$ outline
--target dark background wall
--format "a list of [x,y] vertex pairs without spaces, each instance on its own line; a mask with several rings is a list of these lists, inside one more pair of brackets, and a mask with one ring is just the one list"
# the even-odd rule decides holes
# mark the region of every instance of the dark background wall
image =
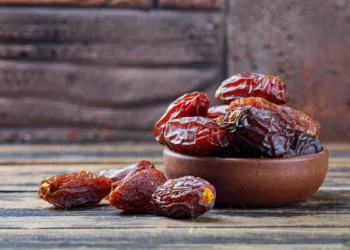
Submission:
[[186,1],[182,0],[138,0],[83,1],[65,0],[22,0],[21,5],[7,6],[19,2],[12,0],[0,0],[4,4],[0,9],[0,142],[51,142],[127,140],[140,141],[152,141],[152,126],[173,99],[189,91],[206,91],[214,99],[214,92],[224,78],[230,75],[244,71],[250,71],[279,75],[287,83],[291,97],[290,106],[300,109],[320,121],[323,128],[322,141],[333,142],[350,141],[350,2],[346,0],[239,0],[221,1],[199,0]]

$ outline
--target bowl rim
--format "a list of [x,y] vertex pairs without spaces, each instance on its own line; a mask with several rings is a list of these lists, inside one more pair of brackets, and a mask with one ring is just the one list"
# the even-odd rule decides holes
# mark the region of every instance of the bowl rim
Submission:
[[308,155],[302,156],[296,156],[285,158],[280,158],[282,157],[276,158],[226,158],[222,157],[202,156],[197,156],[187,155],[175,152],[168,148],[163,149],[163,155],[168,155],[176,158],[180,158],[190,160],[206,160],[224,162],[244,162],[246,163],[247,161],[263,163],[270,163],[274,162],[274,163],[283,161],[284,162],[296,162],[313,160],[313,159],[325,156],[328,158],[329,153],[327,148],[323,147],[322,146],[322,151],[315,154]]

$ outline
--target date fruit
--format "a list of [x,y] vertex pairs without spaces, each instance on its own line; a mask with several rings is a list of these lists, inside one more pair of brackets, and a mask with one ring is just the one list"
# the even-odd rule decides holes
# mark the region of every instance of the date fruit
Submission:
[[98,177],[96,174],[90,172],[82,171],[81,172],[65,175],[49,177],[41,182],[38,192],[39,197],[44,200],[59,208],[68,209],[80,206],[92,206],[96,205],[106,196],[111,192],[112,180],[103,176]]
[[213,119],[214,119],[220,116],[225,116],[229,109],[229,105],[222,105],[218,106],[210,107],[208,111],[207,117]]
[[221,85],[216,92],[215,97],[220,100],[227,104],[239,98],[248,97],[261,97],[267,100],[276,104],[284,104],[289,101],[289,97],[287,89],[285,84],[279,77],[275,76],[266,76],[261,74],[255,73],[241,73],[233,76],[224,81]]
[[100,173],[100,175],[112,179],[113,183],[113,187],[117,186],[124,178],[128,178],[131,175],[138,171],[140,171],[146,169],[155,168],[154,164],[148,161],[144,160],[126,167],[121,169],[115,169],[105,170]]
[[286,112],[280,110],[278,106],[262,98],[256,98],[250,97],[248,98],[243,98],[235,101],[230,104],[230,110],[222,122],[223,124],[234,137],[236,141],[260,151],[264,156],[271,157],[282,157],[289,152],[294,141],[295,131],[295,121],[293,117]]
[[321,127],[319,122],[314,120],[307,115],[302,112],[299,111],[286,106],[280,106],[279,108],[284,111],[288,113],[295,119],[296,123],[295,130],[301,132],[305,132],[312,136],[318,135],[319,136],[321,132]]
[[153,206],[151,202],[151,198],[157,187],[163,184],[167,179],[163,173],[159,170],[154,168],[150,168],[138,171],[130,175],[122,181],[110,195],[109,201],[111,205],[117,209],[122,210],[126,212],[133,213],[148,212],[153,210]]
[[155,125],[154,130],[154,136],[157,142],[164,145],[164,131],[168,122],[171,120],[178,118],[185,117],[202,116],[206,116],[209,108],[210,102],[209,97],[205,93],[201,92],[195,92],[187,94],[180,97],[172,103],[171,103],[165,113]]
[[300,156],[314,154],[321,152],[322,150],[321,144],[319,139],[318,136],[313,136],[306,132],[303,133],[297,132],[295,136],[295,140],[293,145],[292,148],[295,153],[296,156]]
[[[236,109],[237,108],[247,106],[253,106],[257,108],[261,108],[268,107],[275,109],[279,109],[280,106],[277,105],[263,98],[257,97],[249,97],[245,98],[240,98],[235,100],[230,103],[229,107],[229,111],[232,111]],[[285,113],[287,112],[285,111],[281,111]]]
[[175,152],[192,155],[202,156],[207,155],[211,155],[219,152],[229,145],[230,135],[226,130],[222,128],[214,121],[206,117],[186,117],[182,118],[176,119],[168,122],[164,133],[164,137],[167,145]]
[[176,179],[171,179],[164,183],[163,185],[159,186],[152,196],[152,202],[156,211],[161,215],[174,218],[195,218],[203,214],[213,208],[215,202],[216,194],[215,187],[205,180],[191,176],[186,176]]

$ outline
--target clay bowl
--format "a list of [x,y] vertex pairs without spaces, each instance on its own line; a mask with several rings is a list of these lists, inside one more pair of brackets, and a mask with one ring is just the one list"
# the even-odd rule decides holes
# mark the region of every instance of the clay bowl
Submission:
[[286,158],[269,159],[229,158],[203,157],[197,157],[179,154],[165,148],[164,153],[164,166],[168,178],[176,178],[188,175],[204,178],[216,187],[217,195],[216,204],[226,204],[252,206],[274,206],[291,204],[305,200],[316,192],[324,181],[328,168],[328,161],[329,155],[327,149],[317,154],[305,156]]

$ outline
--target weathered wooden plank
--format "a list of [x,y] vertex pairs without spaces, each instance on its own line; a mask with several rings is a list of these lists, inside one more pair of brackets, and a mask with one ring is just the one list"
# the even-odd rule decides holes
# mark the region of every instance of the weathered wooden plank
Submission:
[[203,41],[202,43],[194,42],[191,38],[183,41],[176,40],[155,42],[139,43],[132,40],[127,45],[122,42],[118,42],[111,44],[96,43],[92,44],[68,43],[44,43],[40,41],[29,43],[10,43],[0,44],[0,59],[11,59],[29,61],[65,62],[81,64],[98,65],[113,66],[117,65],[126,66],[165,66],[182,66],[186,65],[190,66],[203,64],[218,65],[220,61],[219,46]]
[[[66,9],[59,11],[49,8],[14,8],[0,7],[0,58],[20,60],[22,62],[7,60],[0,61],[0,91],[3,98],[0,112],[4,117],[0,134],[0,142],[29,142],[110,141],[115,140],[152,141],[152,128],[172,100],[185,93],[198,90],[213,95],[212,83],[220,81],[220,49],[218,45],[222,28],[221,13],[176,13],[165,11],[157,11],[155,16],[148,12],[99,9]],[[15,127],[6,128],[6,125]]]
[[350,229],[331,229],[327,228],[307,229],[303,228],[283,229],[221,229],[219,235],[217,229],[187,229],[165,228],[153,229],[155,230],[143,229],[134,229],[112,230],[107,229],[85,230],[80,229],[68,230],[8,230],[0,230],[0,237],[1,247],[16,248],[49,248],[54,245],[57,248],[65,248],[71,246],[89,248],[97,247],[108,249],[117,247],[130,249],[151,248],[162,248],[178,246],[182,246],[186,249],[186,245],[197,245],[204,247],[209,244],[232,244],[236,243],[243,244],[282,244],[346,244],[349,239],[350,233]]
[[[0,89],[2,96],[11,97],[37,97],[49,99],[52,101],[58,100],[81,104],[90,105],[97,108],[96,105],[107,108],[125,108],[145,109],[147,107],[150,112],[141,117],[144,122],[151,113],[152,109],[164,111],[171,101],[187,92],[198,91],[205,91],[218,81],[220,77],[220,70],[216,67],[163,68],[140,68],[136,67],[120,68],[109,68],[63,64],[31,63],[22,63],[11,61],[0,61]],[[209,94],[213,97],[214,90],[210,90]],[[183,85],[178,83],[187,82]]]
[[28,143],[33,142],[38,143],[42,142],[47,143],[64,143],[68,142],[72,143],[77,142],[95,142],[119,141],[148,142],[154,140],[152,133],[143,131],[128,130],[120,129],[113,129],[104,127],[98,128],[93,128],[71,127],[67,128],[63,127],[19,127],[16,126],[12,127],[4,127],[0,128],[0,142],[5,142]]
[[158,7],[161,8],[166,8],[187,9],[217,9],[223,7],[225,1],[223,0],[185,0],[187,1],[179,0],[158,0]]
[[[125,161],[126,159],[126,163],[132,163],[141,158],[155,158],[159,159],[162,158],[163,147],[155,143],[147,149],[146,145],[138,147],[136,145],[134,150],[130,143],[128,148],[121,144],[117,143],[113,146],[103,146],[99,147],[95,145],[90,147],[87,144],[87,149],[83,150],[84,146],[71,145],[67,145],[64,150],[65,145],[61,145],[61,149],[56,151],[57,146],[53,146],[50,151],[40,146],[41,150],[35,150],[15,151],[16,145],[13,151],[7,151],[5,150],[1,151],[0,158],[2,158],[2,164],[6,161],[21,162],[32,162],[30,167],[39,162],[43,162],[47,160],[58,163],[61,161],[71,161],[71,163],[75,162],[78,164],[83,164],[85,160],[89,161],[97,159],[97,161],[104,162],[113,159],[118,161],[111,163],[125,163],[117,160],[119,159]],[[72,164],[67,166],[61,166],[64,168],[72,167]],[[161,162],[158,159],[156,162]],[[25,148],[22,145],[21,148]],[[37,146],[33,146],[34,149]]]
[[[264,216],[275,214],[281,214],[285,213],[290,214],[307,214],[311,215],[320,214],[350,214],[350,189],[336,190],[324,190],[321,188],[316,194],[306,201],[298,204],[288,206],[269,208],[252,208],[238,207],[220,206],[220,209],[213,210],[217,215],[228,212],[236,213],[259,213]],[[36,192],[0,192],[0,208],[5,210],[10,209],[17,209],[19,213],[21,209],[33,210],[42,209],[47,209],[52,212],[53,206],[39,199]],[[103,211],[113,209],[105,206],[101,206],[93,210],[83,209],[87,213],[98,211]]]
[[187,246],[191,249],[205,249],[206,246],[208,250],[209,249],[218,249],[225,250],[229,249],[231,250],[233,249],[244,250],[263,249],[261,250],[267,249],[269,250],[274,249],[295,250],[304,250],[308,249],[319,250],[328,250],[333,249],[331,250],[342,249],[349,250],[350,248],[347,243],[343,244],[293,244],[289,245],[283,244],[245,244],[247,245],[241,244],[231,244],[219,245],[213,244],[211,247],[210,245],[202,246],[194,245],[196,246]]
[[[23,42],[27,41],[65,43],[69,42],[84,43],[97,43],[120,44],[126,47],[138,44],[152,43],[161,47],[165,47],[174,42],[183,43],[190,45],[192,44],[192,49],[196,49],[193,45],[211,45],[210,49],[217,51],[212,55],[218,55],[220,39],[222,31],[222,14],[213,12],[173,12],[157,10],[148,12],[140,11],[109,9],[77,9],[65,8],[64,11],[59,11],[55,8],[14,8],[0,7],[0,39],[4,41],[19,41]],[[203,50],[202,53],[209,53]],[[217,60],[215,57],[210,59]]]
[[[59,127],[94,127],[112,129],[129,130],[143,130],[151,134],[155,123],[166,109],[166,105],[161,105],[153,107],[140,107],[133,109],[116,109],[97,107],[93,107],[65,102],[39,98],[26,97],[20,98],[16,98],[0,97],[0,111],[2,118],[0,124],[3,126],[30,126],[49,127],[54,124]],[[147,112],[146,117],[144,114]]]
[[[118,153],[117,151],[114,153],[110,151],[103,152],[81,151],[76,151],[72,152],[66,151],[57,152],[49,151],[37,151],[33,153],[28,152],[5,152],[0,155],[0,164],[3,165],[9,164],[16,165],[48,164],[84,164],[88,163],[93,164],[105,164],[109,163],[113,164],[124,163],[128,163],[145,158],[146,157],[158,163],[162,162],[162,149],[153,151],[155,150],[139,152],[130,151],[126,153],[122,151]],[[332,158],[329,160],[329,164],[340,168],[349,166],[350,162],[348,157],[344,158]],[[347,169],[342,171],[348,171]]]
[[262,1],[248,0],[244,1],[236,0],[230,0],[230,13],[228,20],[229,70],[230,74],[248,71],[255,71],[267,74],[277,74],[287,83],[291,98],[290,105],[307,113],[321,122],[323,132],[321,139],[328,141],[350,141],[350,121],[348,117],[350,110],[350,73],[348,69],[350,64],[350,55],[348,51],[350,44],[350,23],[349,19],[350,5],[348,1],[313,0],[308,1],[296,0],[266,0]]
[[[217,244],[214,243],[210,244],[185,244],[167,245],[163,244],[159,246],[148,246],[147,249],[174,249],[183,248],[197,250],[208,250],[212,249],[225,250],[229,249],[229,250],[233,249],[244,250],[261,249],[266,250],[277,249],[282,248],[288,250],[310,250],[308,249],[317,250],[339,250],[337,249],[345,250],[349,250],[350,247],[347,247],[348,244],[304,244],[294,244],[290,245],[282,244],[248,244],[250,243],[244,244]],[[99,247],[95,246],[91,248],[85,246],[82,248],[89,249],[102,250],[107,249],[103,247]],[[72,243],[71,246],[66,246],[63,248],[69,250],[77,248]],[[49,247],[52,250],[63,249],[58,247]],[[38,249],[38,245],[34,248]],[[135,249],[129,247],[127,249]],[[135,248],[136,249],[141,249],[136,247]]]
[[[9,87],[2,88],[3,94],[12,97],[4,97],[0,98],[2,118],[0,122],[1,126],[25,126],[40,127],[45,126],[50,127],[59,126],[72,128],[87,127],[97,127],[101,129],[105,132],[109,129],[149,131],[151,136],[154,124],[162,116],[170,101],[163,101],[167,95],[181,95],[178,91],[165,93],[164,86],[159,87],[155,86],[148,88],[154,90],[148,95],[142,90],[138,91],[137,89],[147,87],[148,83],[155,85],[162,85],[161,81],[152,82],[157,73],[145,70],[143,77],[147,75],[152,76],[143,84],[129,84],[124,91],[118,91],[121,85],[116,84],[112,86],[108,84],[111,88],[106,95],[104,91],[95,92],[96,88],[103,88],[104,82],[108,82],[108,76],[105,75],[101,81],[95,82],[93,74],[88,82],[82,83],[89,77],[83,74],[85,73],[72,75],[63,73],[60,77],[55,79],[54,75],[62,73],[58,71],[54,74],[46,73],[52,77],[45,77],[45,81],[36,81],[36,74],[26,79],[16,79],[17,84],[4,84]],[[173,73],[186,81],[186,73],[182,70],[167,70],[169,79]],[[206,74],[215,74],[207,78],[202,74],[202,80],[208,83],[218,77],[218,72],[208,70]],[[11,138],[6,129],[4,129],[3,139],[14,141],[23,141],[23,139]],[[69,76],[78,77],[77,81],[59,81],[62,76],[68,80]],[[122,84],[123,81],[127,82],[133,71],[124,72],[125,79],[118,83]],[[12,88],[26,82],[27,81],[34,83],[24,87]],[[67,140],[69,133],[65,133],[60,141]],[[64,88],[62,85],[77,84],[75,87]],[[49,136],[43,130],[41,137]],[[117,104],[120,108],[114,108],[109,106]],[[200,71],[195,70],[192,75],[193,77]],[[178,81],[173,78],[172,82],[176,85]],[[198,79],[192,84],[199,84],[200,79]],[[19,97],[27,95],[40,97]],[[131,108],[121,108],[121,107],[129,105]],[[191,88],[189,83],[188,88],[198,89],[193,86]],[[40,135],[37,134],[32,137],[38,136],[40,140]],[[57,137],[61,135],[52,134]],[[141,74],[138,82],[141,81]],[[172,97],[171,100],[175,99],[177,97]],[[52,84],[47,84],[49,80]],[[41,88],[39,85],[46,86]],[[49,98],[44,100],[42,97]],[[124,96],[119,99],[118,96]],[[38,132],[37,129],[32,132]],[[156,100],[159,99],[160,103]]]
[[[225,250],[230,249],[244,250],[261,249],[265,250],[278,249],[282,248],[288,250],[307,250],[311,249],[316,250],[339,250],[337,249],[345,250],[349,250],[348,244],[306,244],[308,243],[302,244],[294,244],[290,245],[282,244],[252,244],[248,243],[244,244],[217,244],[214,243],[210,244],[185,244],[167,245],[163,244],[159,246],[148,246],[147,249],[174,249],[183,248],[197,250],[208,250],[212,249]],[[103,250],[107,248],[94,246],[93,248],[86,247],[82,247],[88,249]],[[76,249],[72,243],[73,246],[65,246],[64,249]],[[53,250],[61,249],[63,248],[49,247]],[[35,248],[38,249],[37,245]],[[140,248],[135,247],[139,250]],[[135,249],[133,248],[127,248],[130,249]]]
[[[71,152],[135,152],[140,152],[163,151],[164,146],[154,142],[150,143],[141,143],[119,142],[110,142],[108,143],[102,143],[80,144],[18,144],[0,144],[0,152],[12,153],[41,152],[54,152],[58,153]],[[349,155],[349,165],[350,163],[350,144],[328,144],[326,143],[322,145],[328,149],[330,154],[337,154],[337,152],[342,152]]]
[[[69,141],[71,136],[79,141],[106,140],[130,140],[139,141],[146,136],[146,140],[152,141],[152,129],[155,123],[166,109],[170,101],[186,92],[202,90],[213,96],[214,90],[208,87],[220,77],[219,69],[212,68],[206,69],[202,68],[194,69],[140,69],[136,68],[130,69],[98,69],[87,67],[76,67],[65,65],[24,64],[1,62],[0,67],[0,90],[5,97],[0,99],[2,118],[0,124],[10,126],[14,125],[31,126],[33,128],[10,128],[10,130],[3,128],[0,137],[1,141]],[[55,130],[36,128],[36,126],[58,126],[69,127],[69,130],[63,129]],[[149,134],[145,133],[139,140],[140,133],[132,134],[122,130],[138,130],[143,132],[148,129]],[[78,128],[96,126],[103,131],[87,130]],[[185,90],[178,82],[187,82],[193,78],[197,78],[189,82]],[[81,133],[71,132],[71,128],[77,128]],[[107,131],[112,128],[119,129]],[[168,87],[164,86],[165,81]],[[149,90],[145,94],[145,89]]]
[[60,154],[60,153],[71,152],[127,152],[158,152],[163,151],[164,146],[157,143],[141,143],[116,142],[112,143],[76,144],[0,144],[0,153],[17,153],[40,152],[54,152]]
[[[60,164],[120,164],[128,163],[143,159],[146,157],[150,160],[159,163],[163,162],[161,154],[162,153],[149,155],[147,154],[136,154],[130,153],[129,156],[116,155],[105,154],[102,158],[101,155],[91,154],[78,153],[76,154],[53,154],[39,155],[41,154],[33,155],[22,155],[10,154],[4,155],[0,160],[0,165],[21,165],[44,164],[51,164],[55,165]],[[349,164],[349,160],[346,158],[339,161],[332,159],[330,160],[330,164],[338,166],[346,165],[347,167]]]
[[[11,165],[1,165],[0,170],[0,174],[2,177],[11,176],[13,177],[16,176],[20,178],[33,178],[37,175],[45,175],[45,176],[57,174],[63,174],[73,172],[81,169],[89,171],[98,172],[103,169],[122,168],[136,162],[132,161],[129,163],[123,163],[105,164],[101,165],[97,164],[74,164],[60,165],[58,166],[54,164],[30,165],[21,166]],[[158,163],[158,162],[154,164],[158,168],[163,170],[163,163]],[[339,172],[345,174],[350,174],[350,173]],[[330,173],[330,175],[334,172]],[[338,172],[334,173],[337,174]],[[132,160],[132,158],[129,159]]]
[[151,7],[152,3],[152,0],[107,0],[109,1],[103,0],[83,0],[85,1],[77,0],[0,0],[0,5],[70,5],[97,6],[95,5],[102,6],[113,6],[133,8],[140,8]]
[[62,157],[53,156],[46,158],[24,159],[19,160],[7,159],[0,160],[0,165],[4,165],[8,164],[13,165],[29,165],[34,164],[38,165],[43,164],[50,164],[58,166],[64,164],[128,164],[132,162],[135,162],[147,159],[148,160],[154,163],[160,163],[163,161],[163,157],[152,156],[146,155],[133,155],[128,157],[124,156],[108,157],[97,157],[94,155],[71,155],[71,158],[66,156]]
[[[66,212],[62,211],[58,212],[43,210],[16,210],[9,209],[1,211],[0,220],[0,229],[67,229],[82,228],[99,229],[142,228],[164,228],[168,227],[179,228],[291,228],[295,227],[312,228],[320,228],[324,227],[335,228],[350,228],[349,214],[334,214],[302,215],[288,214],[267,216],[257,213],[235,213],[234,210],[221,213],[210,212],[195,220],[170,220],[166,218],[153,215],[125,215],[111,208],[107,209],[106,207],[104,211],[96,211],[92,214],[80,214],[80,211],[74,212]],[[55,221],[55,223],[48,223],[48,221]]]
[[[219,82],[221,77],[220,63],[222,30],[223,26],[222,14],[213,12],[172,12],[160,10],[150,12],[112,9],[80,9],[64,8],[62,12],[54,8],[18,8],[0,7],[0,59],[7,59],[0,61],[0,90],[2,98],[0,112],[4,119],[1,119],[0,141],[7,142],[44,141],[48,142],[129,140],[138,141],[152,141],[152,128],[172,100],[187,92],[198,91],[205,91],[212,96],[215,90],[212,85]],[[4,128],[8,125],[16,128]],[[129,134],[128,130],[137,131]]]
[[111,164],[115,165],[122,164],[130,164],[142,160],[147,159],[155,163],[162,163],[162,152],[164,147],[156,143],[136,145],[134,143],[124,144],[119,142],[114,144],[88,145],[76,145],[63,144],[59,146],[57,145],[24,145],[0,146],[0,163],[2,166],[0,170],[1,171],[6,169],[6,162],[13,169],[17,169],[12,165],[24,165],[23,168],[27,167],[32,168],[36,166],[32,164],[40,164],[50,163],[49,168],[56,167],[60,164],[70,164],[67,166],[62,165],[61,168],[72,167],[74,170],[74,164],[81,165],[85,163],[92,164]]
[[234,249],[245,250],[260,249],[264,250],[265,249],[270,249],[268,250],[274,249],[295,250],[305,250],[309,249],[318,250],[330,250],[343,249],[348,250],[347,244],[294,244],[290,245],[282,244],[264,244],[266,245],[258,244],[249,244],[245,245],[241,244],[228,244],[217,246],[213,243],[213,247],[207,249],[212,249],[212,248],[225,250],[226,249]]
[[[70,173],[84,170],[99,173],[102,169],[121,168],[132,163],[126,163],[122,164],[83,164],[55,165],[36,165],[12,166],[4,165],[0,167],[0,174],[1,178],[0,187],[0,191],[36,191],[38,187],[39,182],[45,178],[50,176]],[[343,189],[350,186],[350,166],[342,168],[336,168],[331,166],[328,173],[325,181],[322,186],[322,189],[329,189],[333,190],[338,188]],[[157,162],[156,167],[164,172],[163,164]],[[137,161],[142,158],[139,156],[136,158],[130,158],[130,161]],[[144,156],[144,160],[152,160],[150,156]]]
[[[75,169],[70,169],[70,171],[62,171],[61,168],[62,167],[54,166],[52,167],[57,170],[46,173],[41,173],[37,174],[32,172],[32,178],[29,176],[6,176],[2,177],[0,185],[0,192],[14,192],[18,191],[33,192],[37,191],[40,181],[50,176],[69,173],[77,172],[83,170],[90,171],[98,173],[102,169],[101,167],[97,168],[89,167],[90,168],[82,167],[75,167]],[[350,186],[350,180],[349,182],[350,174],[344,176],[344,178],[327,178],[322,186],[322,190],[326,191],[327,190],[342,190]],[[121,164],[121,166],[127,166],[126,162],[125,164]]]
[[350,144],[348,143],[325,143],[324,146],[331,151],[346,151],[350,152]]

